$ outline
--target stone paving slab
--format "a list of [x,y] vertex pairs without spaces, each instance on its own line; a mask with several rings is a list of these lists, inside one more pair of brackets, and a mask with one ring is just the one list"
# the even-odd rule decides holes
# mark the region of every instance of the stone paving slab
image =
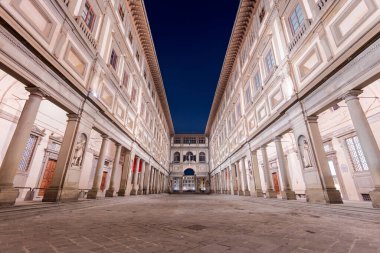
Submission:
[[0,216],[0,252],[39,252],[120,252],[163,253],[167,252],[202,253],[215,252],[219,253],[232,252],[242,253],[257,252],[280,253],[284,252],[301,253],[323,252],[330,253],[348,252],[353,253],[380,253],[380,210],[356,207],[319,205],[313,205],[302,202],[262,199],[221,195],[151,195],[134,197],[117,198],[79,203],[66,203],[56,208],[37,211],[27,210],[13,215],[9,212]]

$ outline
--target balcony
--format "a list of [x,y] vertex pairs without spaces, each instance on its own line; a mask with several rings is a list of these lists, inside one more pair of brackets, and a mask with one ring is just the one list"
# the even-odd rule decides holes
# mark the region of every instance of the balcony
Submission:
[[[311,24],[311,20],[308,20],[308,19],[304,21],[298,30],[297,33],[294,34],[292,41],[288,44],[289,52],[290,52],[294,49],[299,42],[304,36],[308,30]],[[322,1],[326,1],[324,0],[319,0]]]
[[95,39],[92,35],[92,31],[89,29],[87,25],[84,21],[80,16],[79,16],[75,18],[83,34],[88,40],[95,50],[97,47],[97,43]]
[[324,0],[318,0],[316,4],[318,9],[321,11],[322,10],[328,5],[329,4],[327,3],[332,1]]

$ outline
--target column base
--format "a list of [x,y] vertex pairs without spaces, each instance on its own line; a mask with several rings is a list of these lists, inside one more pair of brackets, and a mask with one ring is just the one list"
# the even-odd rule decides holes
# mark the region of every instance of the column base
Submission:
[[262,190],[255,190],[251,195],[251,196],[256,197],[264,197],[264,194]]
[[100,191],[97,189],[91,189],[87,194],[87,199],[102,199],[105,198],[101,195],[101,191]]
[[18,190],[13,188],[13,185],[12,187],[8,187],[0,188],[0,206],[13,206],[19,194],[19,192]]
[[106,191],[105,197],[114,197],[115,196],[114,193],[115,193],[114,189],[110,189]]
[[238,195],[238,191],[236,190],[234,190],[234,195]]
[[249,190],[245,190],[244,192],[244,196],[251,196],[251,194]]
[[284,190],[286,191],[282,191],[281,194],[283,200],[296,200],[296,195],[294,191],[290,190]]
[[126,189],[119,189],[119,191],[117,193],[118,196],[126,196]]
[[61,189],[55,188],[47,188],[45,192],[43,197],[42,202],[63,202],[78,201],[80,193],[78,189],[65,188]]
[[275,191],[271,190],[267,190],[266,194],[266,198],[277,198],[277,193]]
[[132,189],[130,193],[131,196],[136,196],[138,192],[138,190]]
[[143,195],[143,190],[138,190],[137,193],[137,195]]
[[306,195],[306,201],[312,203],[327,203],[327,202],[325,198],[324,192],[322,189],[316,188],[318,189],[306,189],[305,193]]
[[343,201],[339,190],[333,189],[326,189],[324,192],[327,202],[327,203],[332,204],[343,204]]
[[241,190],[239,190],[239,196],[244,196],[245,192]]
[[372,206],[375,208],[380,208],[380,188],[375,188],[375,190],[374,190],[369,193],[370,195],[370,197],[372,202]]

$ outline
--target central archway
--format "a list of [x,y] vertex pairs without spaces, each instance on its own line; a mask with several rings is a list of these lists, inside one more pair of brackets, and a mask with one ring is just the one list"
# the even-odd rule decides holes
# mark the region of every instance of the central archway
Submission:
[[184,171],[184,175],[189,176],[195,175],[195,173],[193,169],[189,168]]

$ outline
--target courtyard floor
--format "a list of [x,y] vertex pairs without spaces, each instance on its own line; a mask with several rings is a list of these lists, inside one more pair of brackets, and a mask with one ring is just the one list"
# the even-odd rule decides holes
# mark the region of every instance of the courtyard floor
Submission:
[[307,204],[299,201],[287,201],[220,195],[150,195],[146,196],[129,197],[61,204],[46,204],[0,209],[0,252],[124,252],[155,252],[159,253],[172,252],[202,252],[206,253],[245,252],[271,252],[275,253],[290,252],[298,253],[325,252],[337,253],[346,252],[380,253],[380,210],[364,207],[342,205],[336,206]]

